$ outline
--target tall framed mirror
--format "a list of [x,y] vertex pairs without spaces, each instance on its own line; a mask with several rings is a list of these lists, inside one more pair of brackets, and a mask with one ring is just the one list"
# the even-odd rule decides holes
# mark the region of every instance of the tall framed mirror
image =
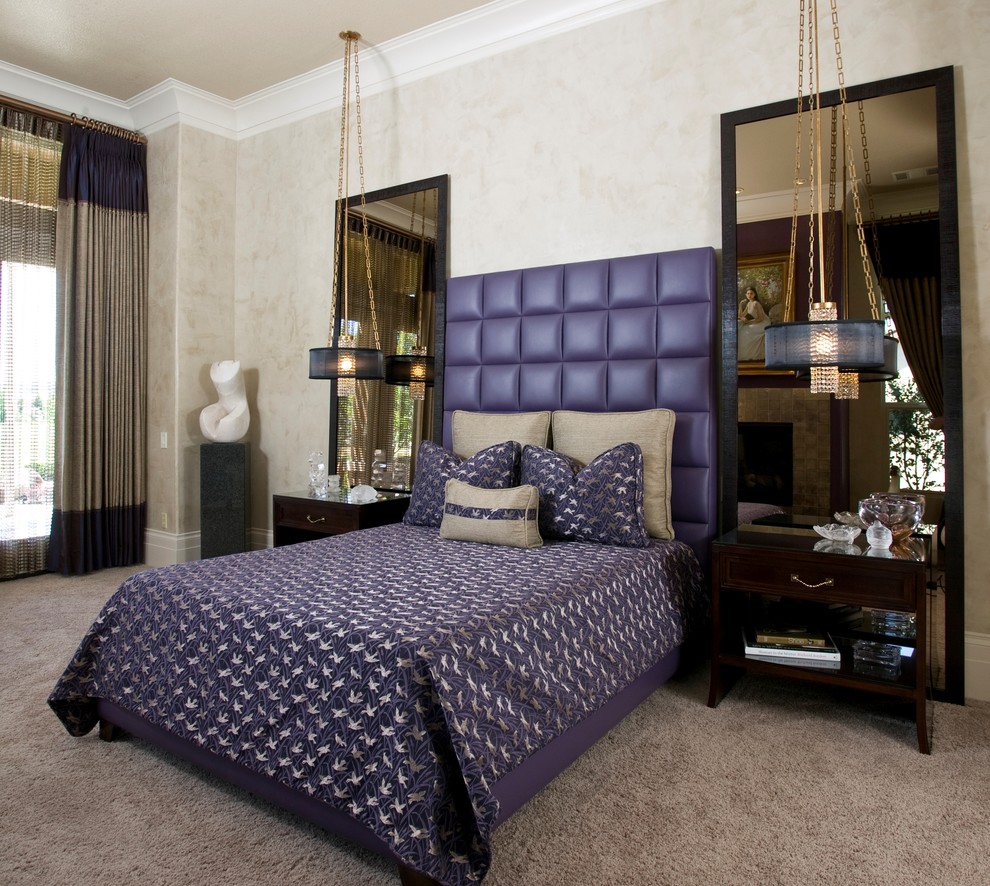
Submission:
[[341,240],[351,266],[361,271],[350,275],[347,291],[349,331],[357,337],[357,347],[375,347],[373,330],[376,325],[384,356],[409,355],[414,347],[424,348],[434,367],[432,382],[419,392],[409,384],[391,384],[384,380],[359,380],[353,397],[338,397],[337,381],[331,381],[328,464],[352,485],[360,483],[402,492],[411,489],[419,443],[424,440],[440,440],[442,432],[443,356],[447,261],[448,176],[442,175],[366,193],[369,255],[374,292],[373,301],[368,292],[359,194],[346,199],[350,214],[347,236]]
[[[932,683],[941,698],[960,703],[964,700],[964,605],[962,383],[955,127],[953,69],[947,67],[846,88],[857,153],[861,150],[857,104],[863,102],[876,224],[921,230],[919,246],[883,247],[884,264],[914,251],[931,253],[935,283],[933,316],[926,330],[901,321],[896,332],[903,352],[915,347],[940,353],[934,385],[940,382],[942,403],[933,407],[934,448],[944,450],[944,464],[933,477],[892,477],[889,471],[913,453],[892,450],[893,435],[911,403],[902,402],[911,367],[899,375],[900,394],[885,383],[862,386],[861,401],[841,401],[808,392],[808,383],[786,373],[764,373],[750,342],[740,342],[740,300],[750,269],[770,267],[789,251],[793,195],[796,99],[727,113],[721,116],[723,252],[720,448],[720,527],[723,532],[749,519],[747,479],[752,467],[741,462],[747,451],[770,447],[774,474],[784,473],[790,501],[779,505],[780,511],[829,518],[835,510],[855,510],[860,497],[896,482],[905,487],[927,483],[936,530],[935,542],[939,579],[932,595]],[[849,316],[868,317],[854,271],[860,260],[854,229],[851,244],[847,212],[835,236],[842,238],[844,261],[833,272]],[[760,425],[776,426],[791,423],[789,465],[784,472],[772,440],[757,444]],[[802,269],[795,269],[798,320],[802,310]],[[916,451],[926,443],[908,435],[899,442],[903,449]],[[821,95],[824,109],[840,104],[836,91]]]

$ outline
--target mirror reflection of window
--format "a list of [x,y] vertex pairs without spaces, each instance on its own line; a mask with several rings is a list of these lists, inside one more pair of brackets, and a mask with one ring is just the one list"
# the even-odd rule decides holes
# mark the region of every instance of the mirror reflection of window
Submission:
[[[418,443],[429,430],[433,409],[432,389],[428,389],[424,400],[414,401],[408,387],[389,385],[381,380],[357,381],[356,397],[342,399],[338,404],[338,425],[337,434],[338,472],[347,474],[347,482],[374,485],[383,489],[407,490],[411,486]],[[435,241],[425,233],[425,226],[411,216],[409,231],[377,218],[368,218],[367,228],[376,317],[381,347],[385,354],[407,354],[420,343],[431,348],[434,338],[435,292]],[[349,320],[357,325],[357,347],[375,347],[367,273],[350,273]],[[364,257],[362,225],[359,215],[351,218],[346,244],[350,267],[363,269]]]
[[[901,488],[922,492],[929,491],[945,492],[945,435],[941,428],[934,427],[932,414],[919,390],[909,366],[903,360],[899,362],[897,378],[884,383],[885,405],[887,415],[889,464],[892,469],[896,468]],[[888,314],[886,321],[886,334],[896,335],[896,330]]]

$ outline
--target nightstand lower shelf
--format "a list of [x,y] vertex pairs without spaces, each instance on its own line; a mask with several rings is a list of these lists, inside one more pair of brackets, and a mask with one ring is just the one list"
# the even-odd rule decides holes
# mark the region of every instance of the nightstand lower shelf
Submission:
[[765,660],[758,657],[745,656],[741,651],[737,653],[722,653],[719,657],[720,664],[744,672],[759,673],[856,689],[863,689],[914,703],[916,695],[916,673],[914,656],[902,656],[900,670],[896,677],[886,678],[858,670],[853,658],[852,646],[837,637],[836,643],[840,650],[842,658],[838,668],[810,666],[795,658],[792,664]]

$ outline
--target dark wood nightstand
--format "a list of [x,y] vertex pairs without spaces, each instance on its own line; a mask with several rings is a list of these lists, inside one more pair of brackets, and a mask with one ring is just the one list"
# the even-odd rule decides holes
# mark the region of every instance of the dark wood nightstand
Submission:
[[[927,584],[929,568],[929,543],[927,537],[912,537],[902,552],[871,551],[862,536],[842,552],[822,550],[830,546],[811,529],[745,525],[713,541],[712,590],[712,658],[709,706],[715,707],[733,680],[742,673],[760,673],[863,690],[913,703],[920,752],[930,753],[931,725],[928,676]],[[818,614],[818,627],[828,630],[841,653],[841,665],[827,669],[795,663],[779,663],[744,655],[742,633],[766,612],[767,603],[793,605]],[[859,638],[903,647],[898,674],[878,676],[854,660],[852,643]],[[915,637],[896,637],[874,633],[869,618],[856,619],[854,614],[861,608],[910,613],[915,617]]]
[[381,492],[375,501],[361,504],[349,502],[344,494],[337,498],[319,498],[302,492],[273,495],[273,531],[275,547],[318,539],[327,536],[394,523],[401,521],[409,504],[410,497],[409,493]]

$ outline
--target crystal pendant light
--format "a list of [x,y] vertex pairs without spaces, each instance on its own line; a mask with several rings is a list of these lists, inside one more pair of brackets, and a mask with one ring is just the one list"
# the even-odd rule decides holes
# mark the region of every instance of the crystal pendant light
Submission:
[[[836,301],[829,298],[826,282],[826,268],[834,257],[826,255],[822,165],[821,89],[819,71],[817,0],[801,0],[798,63],[798,98],[793,207],[789,267],[795,268],[800,183],[808,180],[811,205],[809,216],[809,297],[808,320],[774,324],[766,329],[765,366],[770,369],[796,370],[799,375],[810,374],[812,392],[831,394],[841,399],[857,399],[861,372],[872,377],[883,377],[886,371],[885,358],[889,352],[885,340],[864,239],[862,214],[858,186],[852,190],[856,228],[871,311],[871,320],[839,319]],[[850,139],[836,0],[830,0],[840,100],[838,108],[841,114],[849,180],[857,183],[855,159]],[[811,116],[807,172],[803,170],[802,143],[804,136],[803,116],[806,106],[803,91],[805,62],[810,77],[807,109]],[[793,276],[788,280],[784,315],[789,317],[793,294]],[[833,124],[833,171],[836,136]],[[807,59],[805,55],[806,19],[807,23]]]

